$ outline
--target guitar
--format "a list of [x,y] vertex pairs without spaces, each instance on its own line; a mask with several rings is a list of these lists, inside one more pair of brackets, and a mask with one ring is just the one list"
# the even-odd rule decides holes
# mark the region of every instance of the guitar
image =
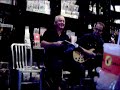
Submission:
[[[76,50],[74,50],[72,54],[73,56],[74,61],[81,63],[83,63],[90,59],[94,59],[94,56],[92,56],[92,57],[86,54]],[[93,47],[92,49],[89,49],[89,51],[94,51]]]
[[98,53],[96,54],[94,53],[95,49],[93,48],[92,48],[88,50],[80,46],[76,43],[74,45],[70,42],[66,40],[65,41],[65,42],[74,46],[75,46],[75,49],[73,49],[72,53],[74,61],[81,63],[83,63],[87,61],[88,60],[93,59],[97,56],[95,55],[102,55]]

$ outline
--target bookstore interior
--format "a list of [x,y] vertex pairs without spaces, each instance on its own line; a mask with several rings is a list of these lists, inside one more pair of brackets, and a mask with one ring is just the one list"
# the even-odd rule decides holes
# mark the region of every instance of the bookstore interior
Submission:
[[27,89],[42,90],[120,90],[120,0],[58,0],[0,0],[0,90],[23,90]]

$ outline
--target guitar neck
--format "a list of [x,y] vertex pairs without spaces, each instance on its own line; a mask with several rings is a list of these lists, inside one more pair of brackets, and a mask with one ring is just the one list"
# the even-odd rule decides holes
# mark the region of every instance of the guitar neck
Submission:
[[86,50],[85,49],[77,44],[77,43],[72,44],[70,41],[65,40],[65,42],[74,46],[76,47],[74,48],[77,48],[82,51]]
[[[65,40],[65,42],[74,46],[75,46],[75,47],[78,51],[83,52],[87,54],[88,54],[92,55],[88,52],[91,51],[84,48],[77,44],[78,43],[73,44],[69,41]],[[100,53],[96,53],[97,57],[99,55],[103,55]],[[94,49],[94,48],[93,47],[93,49]],[[94,56],[94,55],[93,54],[93,56]]]

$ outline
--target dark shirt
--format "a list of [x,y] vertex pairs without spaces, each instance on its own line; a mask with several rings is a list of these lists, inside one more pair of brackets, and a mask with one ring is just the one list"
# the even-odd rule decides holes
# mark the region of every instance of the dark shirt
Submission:
[[94,53],[101,53],[102,55],[103,51],[103,45],[104,41],[103,41],[102,37],[94,35],[93,33],[88,33],[90,34],[86,34],[80,38],[79,38],[77,42],[78,44],[86,49],[89,49],[94,48],[95,49]]
[[[48,42],[55,42],[60,41],[69,40],[69,37],[67,36],[65,31],[64,30],[60,36],[59,36],[56,30],[54,29],[52,30],[47,30],[44,34],[42,38],[42,40],[44,40]],[[64,46],[60,45],[62,46],[54,46],[54,45],[46,49],[46,54],[47,52],[48,56],[52,57],[53,55],[55,59],[56,56],[57,58],[60,57],[61,58],[64,51]]]
[[56,30],[47,30],[44,34],[42,38],[42,40],[44,40],[50,42],[54,42],[68,40],[70,38],[67,36],[65,31],[62,32],[61,36],[59,36]]
[[89,74],[91,77],[91,74],[93,78],[93,73],[91,72],[93,68],[95,68],[99,66],[100,68],[102,65],[103,51],[103,44],[104,42],[102,38],[103,37],[97,36],[93,33],[89,33],[82,36],[82,37],[78,39],[77,43],[84,48],[89,50],[90,49],[94,48],[95,50],[92,52],[96,53],[96,56],[92,55],[86,55],[84,56],[85,60],[86,60],[84,64],[85,68],[89,70]]

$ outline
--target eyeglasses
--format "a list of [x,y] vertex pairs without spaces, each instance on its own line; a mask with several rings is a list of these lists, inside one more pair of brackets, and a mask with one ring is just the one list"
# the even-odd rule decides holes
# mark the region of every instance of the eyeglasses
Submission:
[[103,30],[96,28],[94,29],[99,32],[103,32]]

